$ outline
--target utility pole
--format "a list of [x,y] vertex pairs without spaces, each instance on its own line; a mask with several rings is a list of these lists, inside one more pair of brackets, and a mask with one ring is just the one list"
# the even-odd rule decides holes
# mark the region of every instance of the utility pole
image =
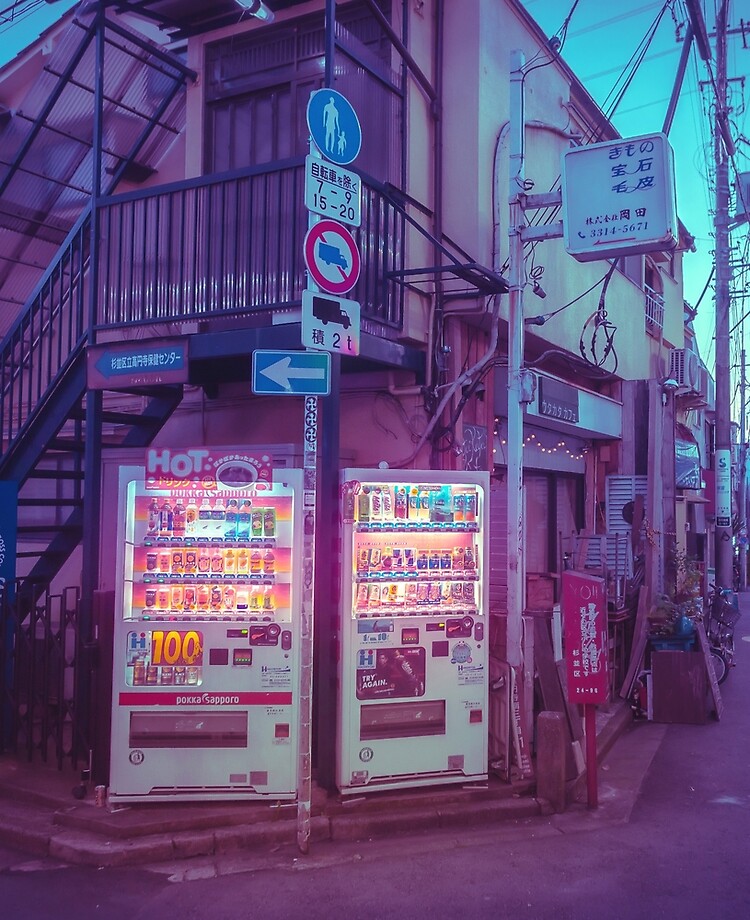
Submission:
[[717,13],[716,28],[716,88],[714,135],[714,148],[716,175],[715,238],[716,373],[715,458],[716,493],[715,553],[716,581],[720,586],[731,587],[733,580],[733,557],[731,495],[730,377],[729,368],[729,314],[731,271],[729,256],[729,183],[728,179],[729,157],[734,151],[729,128],[727,92],[727,62],[726,58],[727,24],[729,0],[721,0]]

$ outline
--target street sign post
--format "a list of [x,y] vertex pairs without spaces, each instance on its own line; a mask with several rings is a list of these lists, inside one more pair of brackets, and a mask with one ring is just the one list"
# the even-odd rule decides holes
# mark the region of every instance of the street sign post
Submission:
[[311,93],[307,109],[307,122],[309,130],[315,144],[322,155],[332,162],[342,165],[350,164],[358,155],[361,147],[362,137],[361,127],[355,111],[347,99],[335,90],[324,88]]
[[666,135],[659,133],[572,148],[563,155],[562,181],[563,233],[567,252],[581,262],[610,258],[622,255],[675,249],[678,239],[673,154]]
[[323,219],[311,226],[306,235],[303,248],[305,262],[312,280],[321,290],[338,295],[345,294],[355,286],[360,270],[360,255],[355,241],[347,228],[333,220]]
[[361,211],[360,194],[361,184],[359,176],[338,166],[333,166],[322,159],[307,155],[305,167],[305,205],[307,209],[326,217],[332,217],[344,223],[361,226]]
[[297,351],[255,350],[252,357],[252,391],[257,395],[305,395],[324,396],[330,393],[330,356],[326,351],[310,352]]
[[358,301],[351,300],[305,290],[302,296],[302,344],[308,347],[349,356],[358,355],[360,350],[360,305]]

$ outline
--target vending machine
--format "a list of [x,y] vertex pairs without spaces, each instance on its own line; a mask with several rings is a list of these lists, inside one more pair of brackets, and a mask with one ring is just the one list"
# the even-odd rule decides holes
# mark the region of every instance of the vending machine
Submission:
[[337,784],[342,794],[486,780],[488,748],[487,535],[489,474],[349,469],[343,471],[343,550],[341,648],[340,652]]
[[120,470],[120,509],[115,622],[110,794],[111,801],[273,799],[292,799],[296,797],[299,748],[298,720],[300,664],[301,473],[292,470],[262,471],[241,453],[212,456],[211,451],[172,453],[161,451],[143,467]]

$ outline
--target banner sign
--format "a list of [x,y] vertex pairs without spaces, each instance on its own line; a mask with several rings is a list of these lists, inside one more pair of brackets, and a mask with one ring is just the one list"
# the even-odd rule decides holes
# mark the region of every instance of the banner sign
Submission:
[[607,619],[605,579],[575,571],[564,571],[562,577],[562,611],[563,615],[568,698],[571,703],[597,704],[606,702],[608,696]]

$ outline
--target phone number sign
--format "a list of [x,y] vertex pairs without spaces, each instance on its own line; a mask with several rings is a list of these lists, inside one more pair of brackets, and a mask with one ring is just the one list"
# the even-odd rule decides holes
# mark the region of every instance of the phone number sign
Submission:
[[576,147],[563,155],[562,180],[563,227],[566,251],[579,261],[584,262],[623,255],[674,249],[678,240],[673,152],[666,135],[659,133]]

